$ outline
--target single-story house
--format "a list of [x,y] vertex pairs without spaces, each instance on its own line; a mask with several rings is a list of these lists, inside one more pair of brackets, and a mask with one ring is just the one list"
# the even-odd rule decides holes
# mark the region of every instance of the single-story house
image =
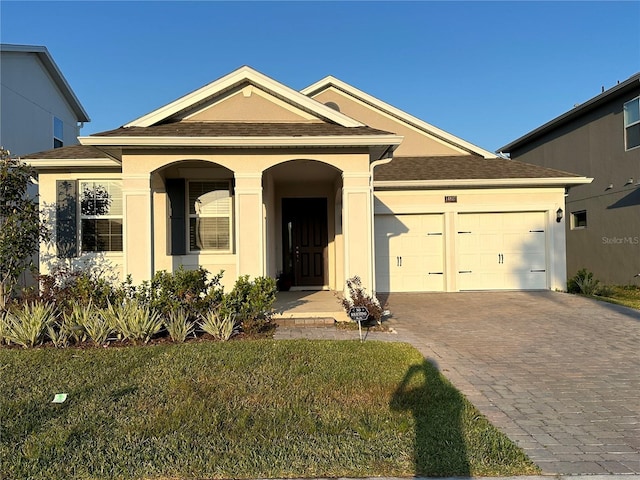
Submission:
[[564,210],[566,189],[591,181],[571,173],[501,158],[412,116],[333,77],[327,77],[299,92],[246,66],[116,129],[79,138],[80,144],[30,155],[25,159],[38,169],[41,205],[55,226],[53,244],[41,246],[41,271],[46,272],[54,258],[107,259],[122,277],[130,274],[135,283],[148,279],[157,271],[202,266],[212,272],[225,271],[224,284],[229,287],[239,275],[289,276],[295,288],[343,290],[346,279],[357,274],[368,289],[379,292],[444,291],[508,289],[564,289],[566,285]]

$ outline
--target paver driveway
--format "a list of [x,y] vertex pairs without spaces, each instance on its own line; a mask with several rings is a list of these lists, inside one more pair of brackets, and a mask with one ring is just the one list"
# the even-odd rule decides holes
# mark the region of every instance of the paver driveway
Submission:
[[[478,292],[469,293],[392,294],[386,299],[393,316],[391,323],[398,335],[376,334],[368,338],[411,342],[428,358],[436,362],[443,373],[499,428],[526,451],[530,458],[548,474],[571,474],[640,473],[640,312],[576,296],[554,292]],[[278,336],[343,336],[344,332],[328,329],[298,329],[281,330]]]

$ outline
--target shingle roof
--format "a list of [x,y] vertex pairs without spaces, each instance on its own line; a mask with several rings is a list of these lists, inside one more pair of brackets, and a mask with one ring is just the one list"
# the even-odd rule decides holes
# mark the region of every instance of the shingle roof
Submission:
[[577,175],[567,172],[529,164],[518,161],[501,158],[486,159],[480,156],[465,155],[461,156],[396,157],[391,162],[376,167],[374,171],[374,181],[413,181],[469,179],[500,179],[576,177]]
[[21,156],[25,159],[105,159],[109,159],[110,157],[92,146],[74,145],[39,152]]
[[97,133],[92,136],[141,136],[178,137],[235,137],[268,136],[278,137],[332,136],[369,135],[387,135],[391,133],[369,127],[345,127],[338,125],[326,123],[251,123],[229,122],[176,122],[146,127],[123,127],[113,130]]

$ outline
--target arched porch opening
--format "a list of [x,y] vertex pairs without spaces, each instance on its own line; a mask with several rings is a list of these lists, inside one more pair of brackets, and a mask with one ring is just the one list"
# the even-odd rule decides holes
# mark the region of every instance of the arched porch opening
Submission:
[[265,170],[262,177],[265,243],[266,251],[265,259],[267,275],[274,277],[281,276],[292,289],[341,289],[343,284],[342,247],[341,204],[337,202],[342,188],[342,170],[323,162],[310,159],[296,159],[277,164]]
[[151,173],[151,186],[153,210],[153,246],[155,270],[175,271],[182,266],[188,269],[196,269],[202,267],[215,274],[224,269],[223,285],[232,286],[237,275],[235,226],[236,222],[234,202],[235,188],[234,171],[211,161],[187,158],[183,160],[174,161],[157,169]]

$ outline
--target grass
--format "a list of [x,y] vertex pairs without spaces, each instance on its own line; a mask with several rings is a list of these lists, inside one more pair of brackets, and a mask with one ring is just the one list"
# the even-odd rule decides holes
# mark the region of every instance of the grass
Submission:
[[[410,345],[376,342],[284,341],[263,340],[235,342],[211,342],[119,348],[57,349],[0,349],[0,478],[77,478],[81,479],[226,478],[505,475],[540,473],[519,448],[499,432]],[[54,393],[69,393],[66,403],[52,404]]]
[[630,286],[607,286],[605,290],[605,294],[594,297],[601,300],[621,305],[640,310],[640,287],[638,286],[628,285]]

